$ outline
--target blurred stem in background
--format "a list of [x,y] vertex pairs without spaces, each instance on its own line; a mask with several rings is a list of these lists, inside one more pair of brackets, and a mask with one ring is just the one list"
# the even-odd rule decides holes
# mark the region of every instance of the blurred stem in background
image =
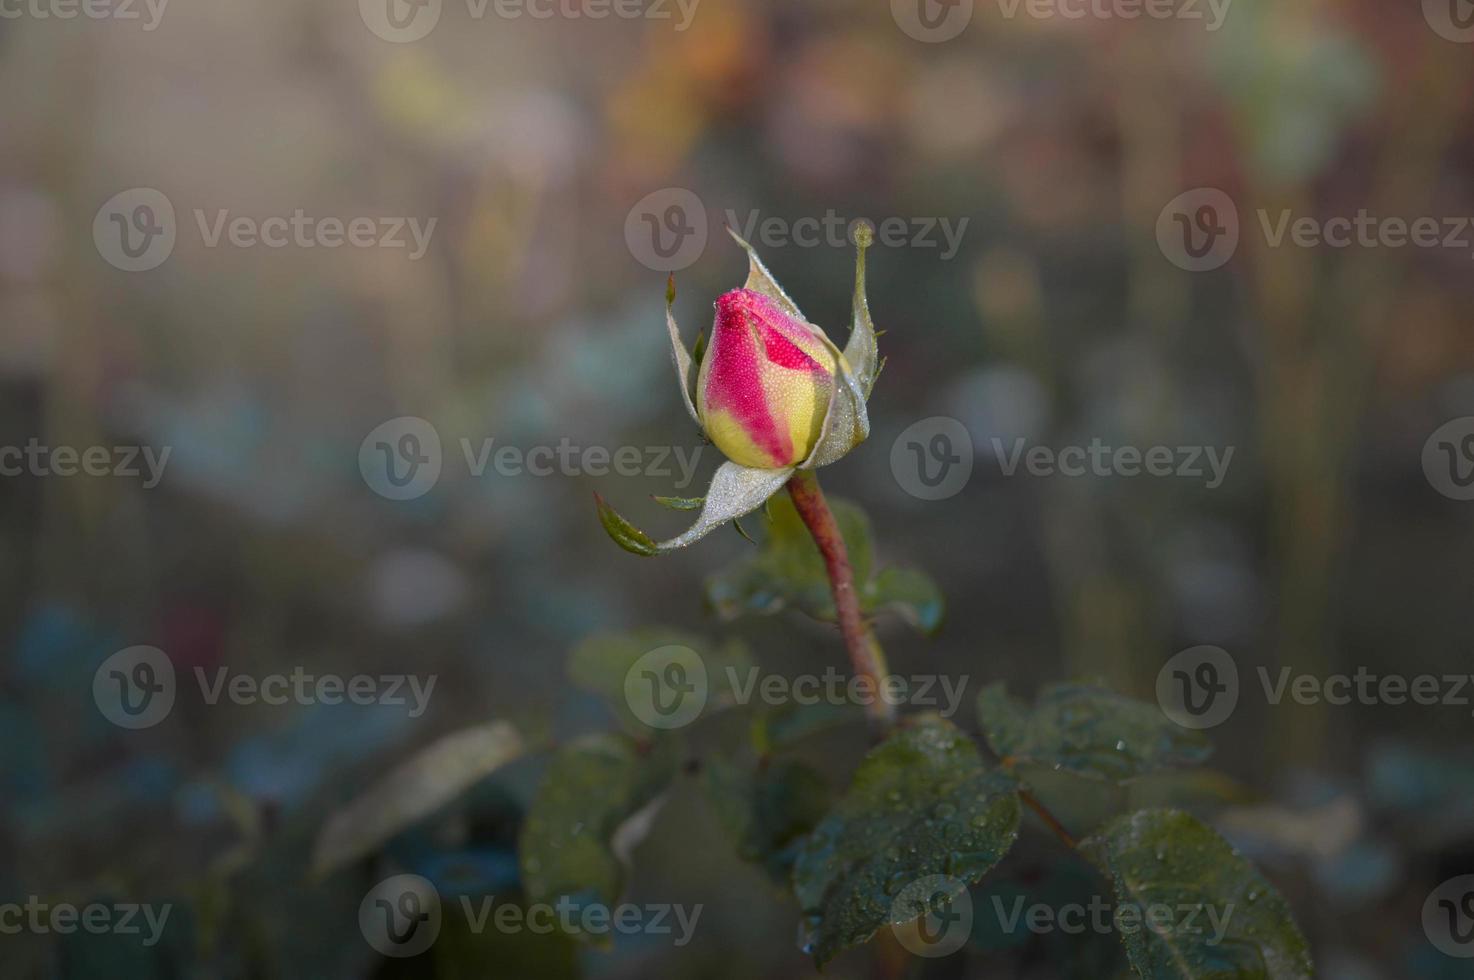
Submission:
[[[1048,559],[1063,613],[1061,642],[1067,676],[1098,676],[1125,691],[1150,692],[1156,668],[1140,651],[1163,649],[1169,641],[1163,572],[1156,564],[1129,561],[1160,528],[1163,515],[1172,512],[1183,489],[1175,480],[1139,485],[1124,499],[1058,480],[1049,489],[1045,527]],[[1160,352],[1163,359],[1142,364],[1148,386],[1139,412],[1125,413],[1121,438],[1141,447],[1172,441],[1181,415],[1179,392],[1165,369],[1179,327],[1189,315],[1190,292],[1180,272],[1162,261],[1154,230],[1163,188],[1177,184],[1182,133],[1172,67],[1152,55],[1163,39],[1148,30],[1124,35],[1109,61],[1123,97],[1116,101],[1121,136],[1120,193],[1123,216],[1132,233],[1127,235],[1126,339],[1142,349]],[[1121,526],[1128,540],[1119,541],[1110,529]]]
[[[1408,250],[1355,250],[1338,254],[1334,265],[1321,272],[1313,249],[1265,249],[1254,251],[1253,283],[1265,330],[1256,361],[1261,434],[1272,507],[1270,534],[1279,573],[1274,664],[1319,677],[1343,668],[1334,652],[1330,610],[1345,546],[1350,509],[1351,456],[1374,377],[1379,330],[1391,324],[1398,291],[1407,275]],[[1426,212],[1467,85],[1449,81],[1468,77],[1467,63],[1433,37],[1421,71],[1411,84],[1388,89],[1402,96],[1383,110],[1395,128],[1370,189],[1369,214],[1410,218]],[[1302,765],[1324,762],[1329,732],[1323,702],[1273,713],[1265,740],[1271,756]],[[1247,219],[1267,209],[1267,213],[1315,214],[1310,187],[1249,186]]]

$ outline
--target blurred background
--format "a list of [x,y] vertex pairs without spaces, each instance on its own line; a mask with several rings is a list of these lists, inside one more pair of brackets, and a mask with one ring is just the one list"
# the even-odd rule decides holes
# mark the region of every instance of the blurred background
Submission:
[[[1473,28],[1467,4],[1225,0],[1150,8],[1120,2],[665,0],[629,4],[372,0],[99,4],[11,0],[0,5],[0,436],[0,616],[0,902],[169,904],[161,939],[24,929],[0,936],[0,972],[15,976],[810,976],[791,901],[733,855],[701,793],[678,786],[638,851],[632,897],[706,904],[690,945],[645,935],[535,961],[505,950],[382,959],[359,933],[358,907],[371,883],[398,868],[489,892],[516,887],[510,834],[539,774],[535,760],[474,787],[475,808],[419,825],[382,854],[319,880],[308,875],[311,843],[330,815],[384,772],[449,732],[496,718],[557,739],[608,725],[605,708],[564,680],[567,655],[589,633],[656,623],[746,640],[765,669],[792,674],[845,665],[833,632],[785,615],[724,623],[703,605],[703,580],[753,547],[729,532],[653,562],[618,551],[594,518],[595,489],[659,539],[686,526],[647,495],[699,496],[721,458],[688,420],[673,378],[662,321],[667,271],[687,343],[747,269],[724,224],[747,234],[806,315],[844,342],[853,272],[852,220],[875,224],[868,293],[888,365],[873,394],[871,441],[823,473],[825,488],[866,508],[881,560],[925,568],[948,601],[935,637],[881,623],[893,669],[992,681],[1028,696],[1047,681],[1090,676],[1150,701],[1168,658],[1203,643],[1227,650],[1239,670],[1237,707],[1214,727],[1217,825],[1282,889],[1311,940],[1322,976],[1363,980],[1470,975],[1424,935],[1423,902],[1439,882],[1474,870],[1470,690],[1435,703],[1274,704],[1259,677],[1468,673],[1474,446]],[[433,693],[361,704],[210,694],[196,680],[296,673],[435,678]],[[1108,976],[1044,965],[1032,937],[981,938],[964,955],[905,966],[915,976]],[[1173,449],[1171,475],[1008,466],[1018,447],[1091,446]],[[919,485],[906,445],[944,423],[971,465],[942,498]],[[178,678],[166,714],[141,719],[110,690],[115,673],[147,686],[159,677],[141,646],[164,651]],[[862,747],[852,733],[824,747],[838,786]],[[863,949],[828,969],[836,977],[873,975]],[[1425,217],[1438,229],[1412,243],[1406,227]],[[1233,453],[1215,482],[1206,451]]]

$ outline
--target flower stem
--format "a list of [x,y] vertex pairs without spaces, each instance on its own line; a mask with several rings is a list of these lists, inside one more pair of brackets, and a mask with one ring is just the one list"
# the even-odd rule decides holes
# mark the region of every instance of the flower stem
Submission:
[[1033,810],[1040,819],[1064,844],[1072,849],[1077,849],[1077,843],[1051,811],[1030,791],[1022,788],[1019,792],[1020,799]]
[[879,695],[882,679],[887,672],[883,651],[862,617],[852,569],[844,540],[814,472],[810,470],[797,470],[786,485],[798,513],[810,532],[824,560],[835,604],[838,622],[855,674],[869,679],[873,696],[866,708],[867,716],[877,733],[887,731],[895,722],[894,707]]
[[[1020,800],[1032,809],[1041,821],[1049,829],[1067,846],[1072,849],[1078,849],[1078,843],[1053,813],[1028,789],[1021,785],[1018,793]],[[1000,760],[1000,766],[1010,774],[1018,778],[1015,769],[1017,761],[1013,756],[1006,756]]]

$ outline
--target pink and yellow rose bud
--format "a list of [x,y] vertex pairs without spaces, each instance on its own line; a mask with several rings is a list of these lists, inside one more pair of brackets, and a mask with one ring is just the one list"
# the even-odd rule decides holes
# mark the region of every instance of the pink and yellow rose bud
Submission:
[[815,448],[828,410],[837,370],[834,352],[812,326],[788,314],[771,299],[751,289],[739,288],[722,295],[715,303],[716,315],[711,339],[701,364],[696,389],[696,409],[706,434],[730,460],[744,466],[773,469],[795,466],[805,460]]

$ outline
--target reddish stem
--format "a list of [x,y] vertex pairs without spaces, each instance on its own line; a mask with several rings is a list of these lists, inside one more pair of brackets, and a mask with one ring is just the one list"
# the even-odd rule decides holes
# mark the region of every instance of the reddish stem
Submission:
[[786,485],[799,515],[809,530],[824,560],[835,604],[839,627],[856,675],[869,678],[874,697],[866,707],[867,715],[877,731],[884,731],[895,723],[894,707],[879,695],[886,670],[883,652],[862,618],[853,572],[844,541],[813,470],[798,470]]
[[1031,808],[1044,824],[1065,844],[1072,849],[1077,848],[1077,843],[1055,816],[1028,790],[1022,788],[1019,792],[1020,799]]

